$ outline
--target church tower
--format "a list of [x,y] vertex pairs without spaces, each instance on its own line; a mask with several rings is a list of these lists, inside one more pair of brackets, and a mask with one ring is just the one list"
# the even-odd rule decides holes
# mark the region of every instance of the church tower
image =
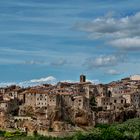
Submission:
[[82,83],[86,82],[86,76],[84,75],[80,75],[80,83]]

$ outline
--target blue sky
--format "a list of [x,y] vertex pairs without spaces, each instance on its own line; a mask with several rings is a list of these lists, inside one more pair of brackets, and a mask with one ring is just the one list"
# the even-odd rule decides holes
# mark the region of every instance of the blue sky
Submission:
[[140,19],[140,8],[138,0],[64,0],[1,0],[0,3],[0,82],[2,83],[30,81],[30,80],[35,79],[46,78],[50,76],[55,78],[57,81],[66,80],[70,80],[75,81],[79,80],[79,74],[86,74],[88,79],[98,81],[104,82],[104,83],[119,79],[123,77],[135,74],[139,74],[140,64]]

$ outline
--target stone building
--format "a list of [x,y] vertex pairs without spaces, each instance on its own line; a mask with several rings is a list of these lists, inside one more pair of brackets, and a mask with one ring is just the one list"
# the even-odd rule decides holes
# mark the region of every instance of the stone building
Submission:
[[31,90],[27,90],[24,94],[25,99],[25,103],[23,103],[27,106],[30,106],[35,107],[36,105],[36,98],[37,90],[33,89],[29,89]]
[[120,109],[124,107],[126,103],[126,99],[121,96],[111,97],[100,97],[100,96],[96,98],[97,105],[98,107],[102,107],[104,111],[105,110],[113,110]]
[[48,94],[47,100],[48,98],[47,102],[48,100],[48,106],[53,108],[58,107],[61,105],[61,101],[60,96],[59,94]]
[[73,97],[73,107],[76,108],[83,109],[84,107],[84,100],[83,96],[77,96]]
[[108,92],[108,90],[107,85],[100,84],[96,86],[97,90],[97,94],[103,97],[106,97]]
[[136,92],[135,93],[131,93],[123,94],[123,96],[126,100],[126,103],[130,105],[131,106],[135,106],[133,107],[139,108],[140,106],[140,93]]
[[48,94],[46,93],[47,94],[43,93],[37,93],[36,96],[36,107],[41,107],[39,108],[43,107],[47,107],[48,103]]
[[21,87],[16,87],[16,88],[10,91],[6,92],[7,93],[4,95],[8,95],[10,97],[14,99],[14,98],[19,99],[20,92],[21,93],[26,89],[19,88]]
[[10,113],[17,110],[18,108],[18,101],[15,99],[7,99],[9,100],[4,100],[0,101],[0,108],[4,110],[5,112]]
[[134,81],[140,81],[140,75],[134,75],[130,76],[130,79]]

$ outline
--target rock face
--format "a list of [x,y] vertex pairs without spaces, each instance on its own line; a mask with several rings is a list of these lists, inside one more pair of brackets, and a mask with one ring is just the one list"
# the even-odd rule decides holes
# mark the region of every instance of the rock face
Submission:
[[96,123],[99,124],[105,123],[106,124],[110,124],[116,122],[121,122],[126,121],[126,120],[131,118],[138,117],[139,113],[139,111],[138,111],[133,108],[134,109],[130,108],[129,109],[114,111],[101,111],[96,114]]
[[4,129],[9,128],[13,128],[14,127],[14,123],[12,117],[10,117],[7,113],[2,110],[0,110],[0,128]]
[[61,132],[69,130],[73,130],[73,129],[72,125],[69,124],[65,122],[59,121],[54,121],[52,125],[53,131],[56,132]]
[[21,106],[20,105],[19,111],[19,115],[22,116],[34,116],[35,114],[34,108],[31,106],[26,106],[28,105],[24,106],[25,105]]
[[82,126],[82,125],[86,126],[90,125],[89,124],[88,112],[82,110],[78,110],[76,111],[75,112],[75,122],[78,126]]
[[138,109],[137,112],[137,116],[136,117],[140,118],[140,109]]
[[23,127],[27,129],[27,131],[32,132],[38,131],[37,130],[37,125],[35,121],[24,121],[23,126]]

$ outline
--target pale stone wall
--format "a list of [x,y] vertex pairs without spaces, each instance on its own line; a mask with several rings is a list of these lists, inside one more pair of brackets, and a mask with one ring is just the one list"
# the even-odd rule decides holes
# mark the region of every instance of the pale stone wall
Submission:
[[126,99],[126,103],[131,104],[131,95],[129,94],[123,94],[122,96]]
[[35,107],[36,105],[36,94],[34,93],[28,93],[26,94],[25,95],[25,105]]
[[48,99],[47,94],[36,94],[36,107],[41,107],[39,108],[43,107],[47,107],[48,103],[47,101]]
[[78,108],[83,109],[83,105],[84,99],[83,101],[83,96],[76,96],[74,99],[74,108]]
[[97,89],[98,94],[102,96],[102,97],[107,95],[107,87],[104,85],[99,85],[98,84]]
[[124,107],[125,103],[126,103],[126,99],[122,97],[98,97],[96,98],[97,106],[102,107],[103,107],[104,110],[112,110],[119,109],[123,107]]
[[18,98],[18,92],[16,91],[12,91],[8,93],[9,96],[13,98]]
[[15,100],[13,99],[9,101],[4,101],[0,102],[0,108],[4,110],[9,113],[17,109],[18,107],[18,103],[16,99]]
[[48,101],[48,105],[51,106],[57,106],[57,95],[48,95],[48,99],[47,97]]
[[129,78],[132,80],[134,80],[139,81],[140,79],[140,75],[134,75]]
[[131,105],[136,106],[134,107],[139,108],[140,106],[140,93],[136,92],[137,93],[125,94],[122,96],[126,99],[126,103],[129,103]]

